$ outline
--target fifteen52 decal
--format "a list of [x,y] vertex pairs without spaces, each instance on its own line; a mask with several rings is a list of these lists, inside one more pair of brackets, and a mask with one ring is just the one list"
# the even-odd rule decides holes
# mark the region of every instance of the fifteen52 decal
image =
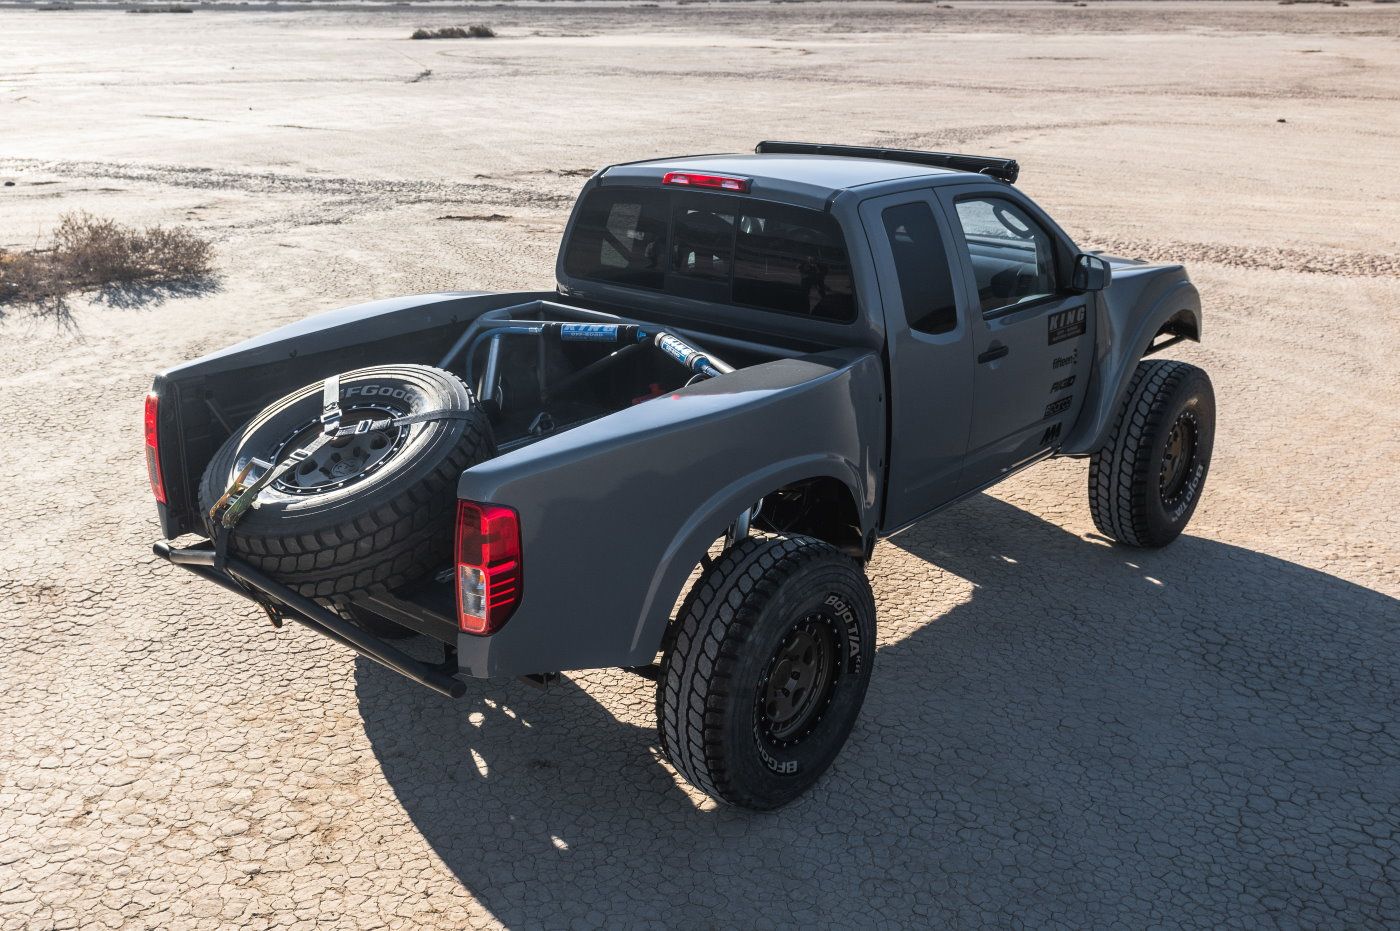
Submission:
[[1051,314],[1048,318],[1048,343],[1051,345],[1083,335],[1086,331],[1087,311],[1087,306],[1078,306]]

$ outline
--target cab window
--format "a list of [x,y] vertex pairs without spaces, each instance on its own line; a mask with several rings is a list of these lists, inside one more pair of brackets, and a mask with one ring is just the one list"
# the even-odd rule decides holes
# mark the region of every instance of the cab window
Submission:
[[571,277],[664,291],[675,295],[842,323],[856,319],[853,274],[838,221],[825,212],[729,195],[620,187],[595,189],[586,195],[566,248],[564,268]]
[[957,312],[950,267],[935,217],[927,203],[917,202],[888,208],[881,215],[894,260],[900,293],[907,322],[912,329],[929,334],[948,333],[957,327]]
[[956,202],[956,212],[966,243],[978,290],[981,308],[985,315],[1042,299],[1055,293],[1057,288],[1054,259],[1054,240],[1048,232],[1017,205],[1006,199],[991,196],[962,198]]
[[665,192],[653,191],[599,189],[592,192],[581,206],[565,259],[565,269],[571,275],[633,287],[660,289],[664,284],[666,243],[669,223],[669,202]]

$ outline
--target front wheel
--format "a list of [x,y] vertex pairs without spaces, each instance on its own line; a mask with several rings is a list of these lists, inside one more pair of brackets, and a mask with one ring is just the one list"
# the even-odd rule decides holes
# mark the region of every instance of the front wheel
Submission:
[[1089,473],[1089,496],[1094,523],[1102,533],[1123,544],[1151,548],[1166,546],[1184,530],[1200,500],[1210,463],[1213,446],[1216,410],[1212,385],[1206,372],[1189,364],[1167,360],[1140,361],[1106,446],[1092,457]]
[[827,544],[809,537],[747,538],[729,549],[696,582],[681,609],[674,637],[663,655],[657,690],[657,711],[662,750],[689,782],[718,800],[757,811],[778,808],[804,793],[836,759],[854,724],[866,692],[874,653],[875,611],[872,591],[859,563]]

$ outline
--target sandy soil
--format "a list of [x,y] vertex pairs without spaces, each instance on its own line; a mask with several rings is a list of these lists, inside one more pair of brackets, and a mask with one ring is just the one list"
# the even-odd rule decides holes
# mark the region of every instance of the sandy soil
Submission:
[[[952,10],[925,3],[517,4],[511,7],[207,9],[185,16],[0,8],[0,182],[0,246],[28,246],[68,210],[197,227],[218,241],[220,280],[200,293],[123,292],[81,302],[68,329],[12,313],[0,321],[6,452],[0,526],[0,927],[380,927],[868,924],[1370,926],[1400,922],[1400,702],[1400,212],[1400,5],[952,2]],[[1222,416],[1209,488],[1188,535],[1161,554],[1115,550],[1091,532],[1083,462],[1053,462],[880,546],[871,570],[882,612],[881,650],[864,718],[836,769],[810,797],[777,817],[751,817],[705,804],[656,757],[649,684],[619,673],[585,673],[545,695],[510,684],[479,684],[453,706],[300,631],[273,632],[251,607],[150,557],[155,528],[140,453],[140,401],[154,370],[330,306],[413,291],[550,286],[556,237],[583,176],[602,163],[661,154],[748,149],[759,138],[799,138],[1006,153],[1022,160],[1023,183],[1084,245],[1188,263],[1207,304],[1205,342],[1180,354],[1212,372]],[[492,23],[493,41],[408,42],[415,26]]]

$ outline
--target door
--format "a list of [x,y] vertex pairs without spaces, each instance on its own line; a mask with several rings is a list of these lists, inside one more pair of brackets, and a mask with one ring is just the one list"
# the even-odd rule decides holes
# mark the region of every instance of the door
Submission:
[[955,231],[965,285],[974,295],[977,306],[971,324],[974,360],[972,421],[962,480],[969,489],[988,484],[1057,448],[1083,403],[1085,379],[1092,363],[1093,325],[1089,295],[1068,291],[1069,264],[1074,251],[1067,239],[1028,201],[1003,185],[979,185],[941,190],[940,197]]
[[972,409],[973,369],[969,295],[956,269],[951,231],[931,191],[921,191],[874,198],[861,204],[861,213],[874,258],[887,331],[891,423],[884,529],[889,532],[958,497]]
[[981,487],[1056,449],[1084,403],[1084,384],[1093,360],[1093,319],[1090,295],[1067,290],[1073,247],[1034,204],[1006,186],[987,184],[945,189],[938,193],[955,233],[966,285],[979,303],[972,326],[974,359],[972,430],[963,467],[963,485]]

